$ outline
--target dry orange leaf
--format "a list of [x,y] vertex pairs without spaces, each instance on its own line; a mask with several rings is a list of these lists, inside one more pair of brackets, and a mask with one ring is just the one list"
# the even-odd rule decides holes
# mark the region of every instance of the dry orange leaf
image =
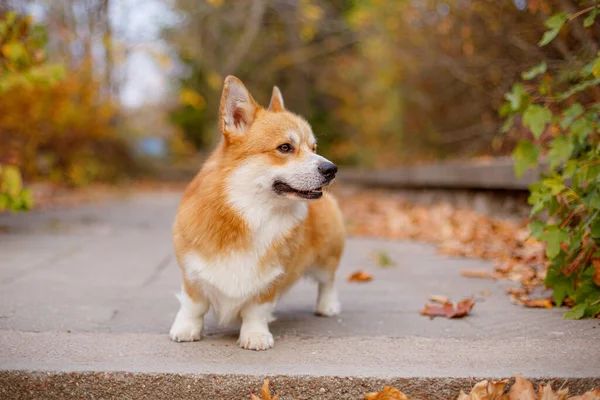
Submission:
[[462,389],[457,400],[508,400],[508,395],[504,394],[505,387],[509,380],[495,381],[490,381],[484,380],[477,383],[471,390],[469,394],[464,393]]
[[596,390],[589,391],[585,393],[581,396],[574,396],[569,398],[569,400],[600,400],[600,389],[596,389]]
[[460,271],[461,276],[473,278],[492,278],[492,277],[491,273],[487,270],[481,269],[464,269]]
[[[261,396],[262,396],[262,400],[278,400],[278,397],[279,398],[277,394],[275,396],[271,397],[271,395],[269,385],[269,379],[265,378],[263,385],[260,391]],[[261,400],[261,398],[260,398],[252,393],[251,394],[251,400]]]
[[393,387],[389,386],[385,386],[381,392],[374,392],[365,394],[365,399],[368,400],[409,400],[404,393]]
[[509,392],[509,400],[563,400],[567,399],[568,389],[561,389],[556,392],[555,393],[550,383],[545,386],[540,385],[538,389],[538,394],[534,389],[533,384],[528,380],[518,375],[515,375],[515,382]]
[[373,279],[372,275],[364,271],[358,271],[348,276],[348,281],[353,282],[368,282],[372,280]]
[[469,314],[473,307],[475,302],[473,297],[460,301],[455,307],[452,302],[448,302],[441,305],[437,304],[430,304],[432,303],[425,304],[424,309],[420,311],[420,314],[431,317],[442,316],[448,318],[460,318],[465,316]]
[[546,308],[548,309],[553,307],[553,304],[551,299],[532,299],[528,300],[527,300],[523,303],[526,307],[535,308]]

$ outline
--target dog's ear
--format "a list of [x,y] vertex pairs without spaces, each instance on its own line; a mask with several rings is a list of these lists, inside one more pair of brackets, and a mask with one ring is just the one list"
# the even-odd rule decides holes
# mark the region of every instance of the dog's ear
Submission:
[[274,85],[270,102],[268,109],[270,111],[276,112],[283,111],[285,110],[284,105],[284,103],[282,95],[278,87]]
[[234,137],[246,134],[255,117],[255,113],[258,106],[245,86],[239,79],[233,76],[228,76],[225,80],[219,108],[219,128],[225,137]]

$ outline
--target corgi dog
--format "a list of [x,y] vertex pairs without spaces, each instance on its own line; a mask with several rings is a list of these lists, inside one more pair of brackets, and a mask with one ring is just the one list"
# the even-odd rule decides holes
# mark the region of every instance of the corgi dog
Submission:
[[316,140],[309,124],[301,117],[285,109],[281,92],[274,86],[268,109],[259,106],[241,81],[230,75],[225,80],[219,108],[219,127],[223,138],[186,190],[179,206],[173,231],[175,252],[182,274],[182,291],[178,296],[181,305],[170,331],[170,339],[177,342],[201,340],[204,316],[211,306],[220,325],[241,321],[239,344],[243,349],[266,350],[274,346],[274,340],[269,327],[276,300],[303,276],[310,276],[318,282],[316,313],[322,316],[332,316],[340,313],[340,305],[334,284],[335,276],[345,244],[345,234],[341,212],[335,198],[322,190],[336,178],[337,166],[316,153]]

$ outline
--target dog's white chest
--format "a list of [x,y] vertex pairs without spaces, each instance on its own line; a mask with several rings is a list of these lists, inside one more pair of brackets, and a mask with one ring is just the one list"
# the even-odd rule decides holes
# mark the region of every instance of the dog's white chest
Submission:
[[278,265],[260,265],[255,256],[248,252],[238,252],[220,258],[207,263],[198,253],[190,253],[184,257],[184,261],[188,278],[199,283],[205,296],[207,296],[220,323],[225,324],[236,319],[242,306],[251,298],[257,295],[262,291],[279,276],[283,273],[283,268]]

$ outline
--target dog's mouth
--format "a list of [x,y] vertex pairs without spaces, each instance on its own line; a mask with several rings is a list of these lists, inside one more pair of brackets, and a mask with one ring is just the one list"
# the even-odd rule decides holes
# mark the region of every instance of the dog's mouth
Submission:
[[279,195],[286,195],[291,194],[303,199],[313,200],[321,198],[323,194],[323,187],[319,187],[314,189],[308,190],[300,190],[296,189],[284,182],[280,181],[275,181],[273,185],[273,190]]

